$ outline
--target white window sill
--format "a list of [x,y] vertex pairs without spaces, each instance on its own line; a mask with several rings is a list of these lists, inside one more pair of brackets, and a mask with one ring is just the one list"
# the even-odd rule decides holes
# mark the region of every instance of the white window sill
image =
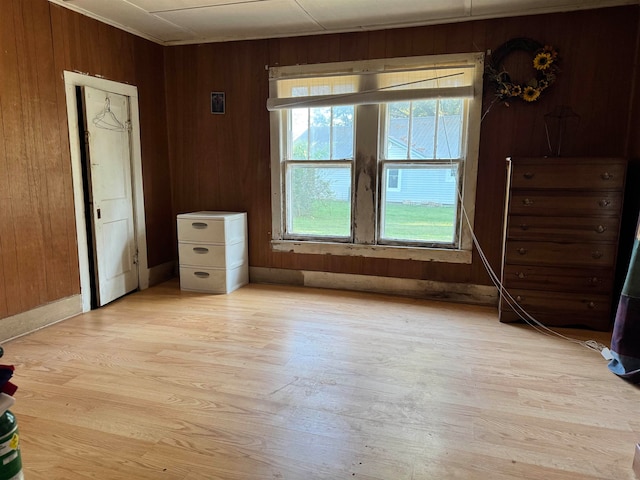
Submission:
[[347,244],[340,243],[276,240],[272,240],[271,244],[274,251],[308,254],[317,254],[347,256],[357,256],[375,258],[398,259],[409,260],[443,262],[450,263],[471,264],[472,258],[472,251],[462,250],[391,246]]

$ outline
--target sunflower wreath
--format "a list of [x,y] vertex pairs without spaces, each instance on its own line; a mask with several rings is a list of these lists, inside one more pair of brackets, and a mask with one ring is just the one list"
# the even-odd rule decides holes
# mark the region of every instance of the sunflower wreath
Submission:
[[[516,38],[506,42],[495,50],[492,54],[485,71],[487,80],[494,86],[497,98],[507,104],[510,99],[520,99],[530,102],[537,101],[542,93],[556,81],[559,60],[557,52],[554,47],[542,44],[529,38]],[[517,83],[512,80],[508,72],[504,70],[502,64],[505,58],[514,51],[524,51],[532,54],[533,60],[534,76],[525,83]]]

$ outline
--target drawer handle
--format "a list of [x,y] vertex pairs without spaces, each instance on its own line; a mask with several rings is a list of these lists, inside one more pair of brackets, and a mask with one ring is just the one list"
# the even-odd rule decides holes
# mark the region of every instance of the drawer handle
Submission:
[[521,230],[526,231],[530,228],[529,227],[527,224],[520,224],[520,226]]
[[600,279],[597,277],[593,277],[589,279],[589,283],[592,285],[596,285],[600,283]]
[[592,258],[594,259],[598,259],[602,258],[603,255],[602,252],[598,251],[594,251],[593,253],[592,251]]
[[534,204],[534,201],[528,198],[524,198],[522,202],[524,206],[530,206]]
[[516,274],[519,279],[523,279],[527,276],[522,272],[517,272]]
[[524,178],[526,179],[530,179],[534,178],[535,174],[532,172],[525,172],[523,175]]
[[613,178],[614,176],[614,175],[607,172],[604,172],[601,176],[602,179],[605,180],[609,180]]
[[602,225],[598,225],[595,230],[598,233],[604,233],[607,229],[606,227]]
[[524,255],[526,254],[528,250],[524,248],[520,247],[517,251],[520,255]]
[[594,309],[596,306],[596,304],[592,301],[587,304],[588,309]]
[[518,302],[522,302],[524,299],[525,298],[519,295],[516,297],[516,301]]
[[199,254],[205,254],[209,252],[209,249],[204,247],[194,247],[193,249],[194,253]]
[[206,229],[208,226],[208,224],[203,222],[193,222],[192,225],[193,228],[198,229]]
[[607,199],[603,199],[599,201],[599,206],[604,207],[608,207],[611,203],[611,201]]
[[194,272],[194,275],[199,278],[207,278],[211,275],[210,274],[206,272],[196,271],[198,272]]

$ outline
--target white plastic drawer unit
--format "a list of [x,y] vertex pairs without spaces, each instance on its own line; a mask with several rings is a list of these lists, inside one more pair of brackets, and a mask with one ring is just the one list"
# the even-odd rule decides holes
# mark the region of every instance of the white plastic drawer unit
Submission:
[[209,268],[200,268],[196,267],[180,266],[180,282],[182,290],[209,293],[228,293],[233,291],[248,283],[248,269],[241,267],[233,269]]
[[218,244],[233,244],[246,240],[246,213],[216,212],[208,212],[204,211],[178,215],[177,226],[178,242],[200,242]]
[[246,250],[244,242],[226,245],[207,244],[186,242],[179,242],[178,250],[180,261],[180,265],[186,265],[208,267],[231,268],[236,268],[246,263]]
[[213,293],[228,293],[248,283],[248,267],[247,224],[246,213],[205,211],[177,215],[178,250],[180,269],[180,285],[183,290]]

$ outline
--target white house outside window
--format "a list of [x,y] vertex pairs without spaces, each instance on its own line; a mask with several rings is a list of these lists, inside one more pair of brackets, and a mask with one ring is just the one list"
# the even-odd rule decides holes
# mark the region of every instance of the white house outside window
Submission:
[[311,253],[423,259],[470,263],[471,235],[463,210],[473,225],[482,84],[483,54],[458,54],[442,56],[414,57],[354,62],[271,68],[268,107],[271,112],[272,194],[273,245],[275,249]]

